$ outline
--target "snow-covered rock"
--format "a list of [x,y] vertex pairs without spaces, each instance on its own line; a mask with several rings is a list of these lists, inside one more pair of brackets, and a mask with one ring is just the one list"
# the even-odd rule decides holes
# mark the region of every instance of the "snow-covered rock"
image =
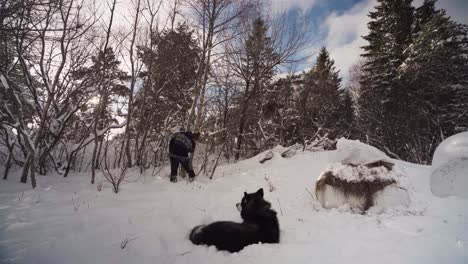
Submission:
[[434,154],[432,165],[432,171],[430,184],[432,193],[439,197],[445,197],[453,195],[463,197],[468,197],[468,132],[464,132],[452,136],[443,141],[437,148]]
[[406,176],[399,172],[393,169],[389,170],[384,166],[370,167],[363,165],[347,165],[340,163],[333,163],[320,175],[316,183],[316,196],[322,207],[329,209],[342,207],[346,205],[355,210],[362,212],[375,205],[378,209],[374,212],[382,212],[391,207],[398,206],[409,206],[410,199],[404,179]]
[[435,150],[432,162],[432,166],[433,170],[437,170],[440,166],[450,161],[460,158],[464,157],[468,158],[468,132],[464,132],[452,136],[446,139],[441,143],[439,145]]
[[371,164],[380,161],[382,161],[393,165],[392,160],[383,152],[376,148],[369,145],[363,143],[358,140],[349,140],[344,138],[338,139],[337,146],[338,155],[341,159],[341,163],[348,165],[362,165]]
[[259,161],[259,162],[263,164],[266,161],[270,160],[274,157],[274,153],[273,151],[269,151],[264,157],[264,158]]
[[394,162],[384,153],[376,148],[357,141],[344,139],[342,137],[337,144],[337,162],[330,164],[318,178],[316,184],[316,196],[322,207],[330,209],[340,207],[345,205],[362,212],[374,206],[373,211],[378,212],[382,212],[391,207],[398,206],[408,206],[410,202],[407,180],[405,182],[406,175],[394,168]]

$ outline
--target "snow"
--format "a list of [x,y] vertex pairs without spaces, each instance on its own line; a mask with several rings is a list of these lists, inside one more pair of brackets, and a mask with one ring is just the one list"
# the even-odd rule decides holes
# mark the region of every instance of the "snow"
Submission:
[[[379,263],[468,263],[468,200],[457,197],[438,198],[431,193],[429,181],[432,168],[393,160],[395,167],[405,175],[410,183],[411,203],[406,207],[397,207],[378,214],[371,210],[365,215],[352,213],[346,208],[324,210],[311,195],[314,191],[313,187],[318,176],[329,164],[342,160],[342,150],[320,152],[300,152],[287,159],[277,155],[264,164],[259,164],[260,156],[234,164],[219,166],[212,181],[203,176],[198,177],[193,184],[182,180],[175,184],[168,182],[168,167],[153,178],[149,169],[147,175],[138,175],[138,169],[131,170],[129,180],[123,183],[120,194],[114,194],[108,184],[104,184],[102,191],[97,191],[95,185],[89,185],[89,174],[71,174],[68,178],[52,175],[38,177],[38,188],[31,190],[30,186],[18,183],[19,175],[10,175],[8,181],[0,181],[0,263],[211,263]],[[240,252],[232,254],[218,251],[213,247],[195,246],[188,239],[188,233],[194,226],[218,220],[240,221],[240,216],[234,205],[240,201],[244,191],[252,192],[262,187],[267,191],[269,183],[275,187],[273,192],[265,192],[265,198],[278,213],[281,231],[281,244],[260,244],[248,246]]]
[[441,143],[439,145],[435,150],[432,162],[432,166],[434,170],[438,170],[436,169],[447,162],[455,159],[464,157],[468,158],[468,132],[463,132],[452,136],[446,139]]
[[363,143],[358,140],[349,140],[342,138],[337,141],[338,156],[342,164],[361,165],[369,164],[378,161],[386,161],[390,163],[393,163],[389,157],[383,152],[376,148]]
[[[354,166],[346,165],[339,163],[333,163],[329,165],[325,171],[330,171],[335,176],[349,182],[368,181],[373,181],[378,179],[389,180],[397,180],[402,176],[397,173],[393,171],[388,171],[384,166],[371,168],[361,165]],[[324,174],[321,174],[318,179],[322,178]]]
[[4,75],[2,74],[0,74],[0,81],[6,90],[10,89],[9,88],[9,85]]
[[440,166],[432,172],[431,177],[431,190],[434,195],[441,197],[446,197],[452,195],[468,198],[468,157],[462,157],[447,162]]
[[394,184],[388,186],[384,189],[376,193],[374,200],[375,204],[369,210],[374,213],[383,213],[393,209],[403,209],[408,208],[411,204],[411,198],[409,193],[406,189]]
[[452,136],[443,141],[436,149],[432,162],[431,189],[434,195],[441,197],[446,197],[451,195],[455,195],[468,198],[468,132],[464,132]]

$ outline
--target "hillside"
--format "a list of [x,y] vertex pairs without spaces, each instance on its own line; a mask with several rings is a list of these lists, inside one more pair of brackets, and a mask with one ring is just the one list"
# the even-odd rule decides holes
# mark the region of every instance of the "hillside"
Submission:
[[[322,209],[312,197],[315,180],[328,164],[339,160],[338,151],[301,152],[288,159],[275,155],[272,160],[259,164],[259,157],[220,167],[212,180],[199,176],[193,184],[182,180],[175,184],[169,182],[167,176],[168,172],[164,170],[156,176],[140,175],[136,169],[127,182],[123,183],[121,192],[115,195],[109,186],[104,185],[102,191],[98,192],[95,185],[89,185],[89,175],[72,174],[67,178],[51,175],[38,178],[38,188],[31,190],[30,186],[18,183],[11,178],[0,183],[0,263],[235,263],[425,263],[468,263],[468,200],[452,197],[441,199],[431,195],[429,184],[430,167],[395,161],[397,168],[409,176],[411,200],[410,208],[394,208],[381,213],[355,214],[344,208],[330,210]],[[214,247],[195,246],[186,238],[192,226],[217,220],[241,221],[234,204],[239,202],[244,191],[252,192],[261,187],[265,188],[265,198],[278,213],[281,231],[281,244],[251,245],[238,253],[232,254],[217,251]],[[274,188],[272,193],[265,176]]]

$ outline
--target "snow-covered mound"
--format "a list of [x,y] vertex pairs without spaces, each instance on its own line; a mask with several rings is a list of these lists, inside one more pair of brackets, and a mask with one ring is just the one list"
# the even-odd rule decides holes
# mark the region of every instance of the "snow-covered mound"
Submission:
[[453,195],[464,197],[468,197],[468,132],[464,132],[452,136],[443,141],[437,148],[434,154],[432,164],[431,185],[431,190],[434,195],[441,197],[445,197]]
[[468,158],[468,132],[463,132],[452,136],[446,139],[442,142],[439,145],[435,150],[432,162],[432,166],[433,170],[437,170],[440,166],[448,162],[460,158],[464,158],[462,157]]
[[431,190],[434,195],[441,197],[445,197],[453,195],[468,198],[468,158],[464,157],[452,160],[445,163],[432,172],[431,177]]
[[393,161],[383,152],[376,148],[369,145],[363,143],[358,140],[348,140],[344,138],[340,138],[337,143],[337,147],[338,155],[342,164],[351,165],[365,165],[370,164],[381,161],[389,164],[393,164]]
[[403,173],[394,168],[394,162],[381,151],[371,146],[365,144],[358,141],[348,140],[342,138],[338,141],[337,148],[338,156],[341,160],[331,164],[320,175],[316,183],[316,197],[323,207],[328,209],[340,207],[346,205],[361,212],[365,211],[371,207],[376,211],[382,212],[391,207],[400,206],[409,206],[410,200],[406,178],[407,178]]

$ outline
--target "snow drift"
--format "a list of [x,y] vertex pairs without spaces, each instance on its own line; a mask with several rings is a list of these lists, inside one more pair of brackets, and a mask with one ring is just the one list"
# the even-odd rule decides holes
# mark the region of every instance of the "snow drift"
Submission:
[[434,154],[432,163],[431,186],[431,190],[434,195],[441,197],[445,197],[453,195],[463,197],[468,197],[468,132],[464,132],[452,136],[443,141],[437,148]]
[[468,158],[468,132],[462,132],[464,133],[459,133],[448,138],[443,141],[439,145],[435,150],[432,162],[432,167],[435,169],[448,162],[460,158],[464,158],[462,157]]
[[[343,151],[298,152],[291,158],[282,158],[279,151],[274,151],[274,157],[263,164],[258,163],[260,156],[233,164],[221,164],[212,179],[201,176],[191,183],[180,181],[176,184],[168,182],[169,167],[140,174],[138,169],[129,169],[129,177],[118,194],[113,193],[110,185],[104,181],[101,191],[97,191],[95,185],[89,184],[89,173],[71,173],[67,179],[54,174],[38,177],[38,187],[32,191],[30,186],[18,182],[19,175],[14,175],[5,181],[0,181],[0,264],[32,263],[62,264],[103,263],[123,264],[132,263],[144,264],[165,263],[171,264],[226,263],[237,264],[254,263],[258,264],[349,263],[371,264],[420,263],[428,264],[451,263],[468,264],[467,242],[468,238],[468,200],[454,196],[442,199],[433,195],[430,189],[430,167],[393,160],[393,170],[401,171],[408,176],[398,179],[402,186],[410,186],[411,202],[409,208],[399,208],[387,210],[380,214],[373,214],[380,196],[376,197],[376,204],[364,215],[351,213],[347,210],[324,210],[313,196],[316,177],[331,164],[343,160]],[[242,221],[235,206],[243,196],[244,191],[255,190],[262,187],[266,191],[265,196],[277,213],[280,225],[281,239],[280,244],[257,244],[249,246],[235,254],[219,251],[212,247],[194,246],[186,236],[193,226],[219,220]],[[398,198],[391,184],[385,188],[387,204],[389,196]],[[267,192],[270,184],[275,188]],[[411,184],[403,185],[406,180]]]

